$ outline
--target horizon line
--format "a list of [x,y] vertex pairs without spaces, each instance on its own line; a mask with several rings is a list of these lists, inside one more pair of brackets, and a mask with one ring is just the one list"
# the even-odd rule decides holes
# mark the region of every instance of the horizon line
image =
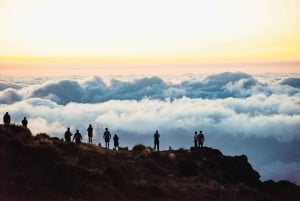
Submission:
[[272,59],[268,58],[260,59],[247,59],[225,58],[207,58],[187,57],[181,56],[183,57],[137,57],[115,56],[100,57],[94,56],[22,56],[0,55],[0,64],[3,63],[41,63],[45,62],[54,63],[72,63],[76,62],[83,63],[124,63],[122,62],[131,63],[145,63],[143,64],[152,63],[160,63],[197,64],[300,64],[300,58],[284,58]]

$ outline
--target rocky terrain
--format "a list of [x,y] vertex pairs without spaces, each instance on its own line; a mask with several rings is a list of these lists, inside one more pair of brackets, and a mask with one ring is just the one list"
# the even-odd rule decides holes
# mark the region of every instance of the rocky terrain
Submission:
[[271,181],[261,182],[259,173],[254,170],[245,155],[239,156],[225,156],[218,150],[206,147],[188,150],[172,150],[155,152],[141,145],[134,146],[133,150],[109,150],[93,145],[68,143],[56,138],[52,138],[45,134],[40,134],[32,137],[30,130],[14,125],[5,126],[0,124],[0,201],[61,201],[91,201],[95,200],[112,201],[133,201],[137,200],[170,201],[174,200],[229,201],[241,200],[246,201],[293,201],[300,200],[300,187],[287,181],[275,182]]

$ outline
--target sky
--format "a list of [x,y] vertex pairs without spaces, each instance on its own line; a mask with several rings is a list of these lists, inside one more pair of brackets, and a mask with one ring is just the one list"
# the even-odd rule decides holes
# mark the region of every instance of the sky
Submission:
[[[151,67],[156,66],[160,69],[178,69],[179,64],[184,66],[188,65],[193,66],[192,71],[199,71],[199,64],[214,63],[225,63],[222,67],[226,68],[226,62],[299,62],[300,50],[300,0],[247,0],[243,1],[235,0],[189,0],[181,1],[175,0],[153,1],[129,0],[123,1],[113,0],[109,1],[91,0],[0,0],[0,66],[2,74],[32,72],[41,69],[55,68],[54,72],[66,69],[82,68],[83,65],[88,66],[90,71],[106,72],[107,68],[120,70],[134,65],[139,68],[134,71],[147,71]],[[289,72],[296,72],[295,67],[288,69]],[[272,68],[268,71],[279,71]]]

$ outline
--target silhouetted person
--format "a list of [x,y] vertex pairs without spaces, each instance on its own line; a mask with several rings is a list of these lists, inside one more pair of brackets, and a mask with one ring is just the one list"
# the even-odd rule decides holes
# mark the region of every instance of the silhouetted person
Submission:
[[88,133],[88,143],[92,144],[93,133],[93,129],[91,123],[87,129]]
[[64,135],[66,143],[67,142],[71,142],[71,138],[72,134],[70,131],[70,129],[68,126],[67,130]]
[[76,132],[73,137],[73,142],[75,138],[75,142],[77,143],[81,143],[82,137],[81,132],[80,134],[79,130],[76,130]]
[[9,125],[11,120],[10,116],[7,111],[3,117],[3,121],[5,125]]
[[198,135],[198,141],[199,147],[203,147],[204,139],[204,135],[201,130],[200,133]]
[[197,131],[195,131],[194,138],[194,146],[197,147],[198,147],[198,136]]
[[119,138],[117,134],[115,134],[113,138],[114,142],[114,146],[115,150],[119,149]]
[[160,135],[156,129],[156,131],[154,135],[154,150],[160,151],[159,150],[159,141]]
[[105,146],[108,150],[109,148],[109,144],[111,136],[110,131],[109,133],[108,128],[105,128],[105,133],[104,131],[103,137],[105,142]]
[[28,122],[25,116],[24,119],[22,120],[22,124],[26,129],[27,127]]

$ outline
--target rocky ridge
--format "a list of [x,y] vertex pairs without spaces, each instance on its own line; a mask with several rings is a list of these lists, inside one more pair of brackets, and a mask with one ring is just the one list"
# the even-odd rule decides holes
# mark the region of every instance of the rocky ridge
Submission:
[[14,125],[5,126],[0,124],[0,201],[14,200],[18,201],[33,200],[46,201],[54,200],[77,201],[90,200],[120,201],[151,200],[155,201],[166,200],[198,200],[207,201],[216,200],[220,201],[225,200],[231,201],[240,200],[284,201],[300,200],[300,188],[296,185],[287,181],[276,182],[272,181],[261,182],[259,173],[252,168],[245,155],[237,156],[225,156],[218,150],[206,147],[202,148],[192,148],[188,150],[172,150],[156,152],[142,146],[138,149],[117,151],[109,150],[93,145],[68,143],[56,138],[52,138],[45,134],[33,136],[28,129]]

